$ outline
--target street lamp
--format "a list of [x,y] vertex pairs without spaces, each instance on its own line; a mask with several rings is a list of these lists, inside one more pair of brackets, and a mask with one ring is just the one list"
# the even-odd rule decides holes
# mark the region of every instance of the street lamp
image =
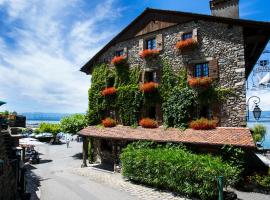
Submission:
[[254,109],[253,110],[253,115],[255,119],[256,120],[258,121],[259,120],[261,116],[261,112],[262,112],[258,105],[260,102],[260,98],[256,96],[252,96],[248,99],[247,104],[247,121],[249,121],[249,100],[253,98],[254,100],[253,101],[255,105]]

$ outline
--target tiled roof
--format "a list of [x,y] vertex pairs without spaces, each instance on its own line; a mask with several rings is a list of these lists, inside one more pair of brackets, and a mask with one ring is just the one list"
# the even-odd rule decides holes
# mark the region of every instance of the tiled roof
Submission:
[[187,129],[183,131],[178,129],[173,128],[163,129],[165,128],[147,129],[139,127],[137,128],[133,128],[126,126],[118,126],[111,128],[105,128],[94,126],[89,126],[82,130],[81,130],[79,134],[85,136],[89,136],[97,138],[104,138],[120,140],[147,140],[159,142],[174,142],[195,144],[208,145],[215,145],[219,146],[224,145],[230,145],[249,148],[255,148],[255,146],[250,130],[246,128],[218,127],[218,128],[211,130],[197,130]]

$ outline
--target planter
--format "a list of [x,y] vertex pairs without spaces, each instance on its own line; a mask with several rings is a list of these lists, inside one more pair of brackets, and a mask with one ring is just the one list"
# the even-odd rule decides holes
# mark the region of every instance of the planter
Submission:
[[156,57],[160,53],[159,50],[153,49],[147,49],[143,50],[142,52],[140,52],[139,56],[140,54],[140,57],[144,59]]
[[106,119],[102,120],[102,125],[105,127],[115,127],[116,125],[116,121],[110,118],[104,118]]
[[102,96],[108,96],[115,95],[117,91],[118,90],[114,87],[108,87],[110,88],[106,88],[101,92]]
[[116,56],[112,59],[111,63],[115,66],[118,66],[124,64],[126,60],[126,57],[124,56]]
[[145,119],[141,119],[139,123],[139,125],[143,127],[144,128],[157,128],[158,126],[157,120],[156,122],[155,120],[148,118],[143,118]]
[[141,84],[140,87],[140,91],[145,92],[143,93],[148,93],[155,92],[157,89],[159,84],[154,82],[149,82],[147,83]]
[[179,50],[186,50],[191,49],[197,45],[198,43],[197,41],[191,38],[190,39],[182,40],[178,42],[177,41],[176,48]]
[[190,121],[189,127],[195,130],[209,130],[214,129],[216,128],[218,123],[217,120],[209,120],[205,118],[201,118],[196,120],[195,120],[191,122]]
[[203,77],[201,78],[192,78],[188,80],[188,83],[190,87],[195,88],[207,88],[212,84],[213,80],[212,78],[208,77]]

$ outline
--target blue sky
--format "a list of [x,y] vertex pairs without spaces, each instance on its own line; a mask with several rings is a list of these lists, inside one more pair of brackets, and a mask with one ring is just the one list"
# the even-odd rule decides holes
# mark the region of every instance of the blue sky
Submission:
[[[176,10],[197,13],[210,14],[209,5],[209,0],[134,0],[130,1],[118,0],[106,0],[102,1],[94,0],[6,0],[0,0],[0,99],[8,102],[7,105],[0,107],[0,111],[5,110],[24,112],[85,112],[87,109],[87,91],[90,85],[90,77],[78,71],[80,67],[86,62],[104,45],[147,7]],[[266,0],[240,0],[240,12],[241,18],[265,21],[270,21],[270,1]],[[270,110],[270,103],[265,100],[270,98],[269,94],[263,92],[264,95],[262,105],[264,109]],[[248,95],[256,94],[261,95],[262,92],[249,93]]]

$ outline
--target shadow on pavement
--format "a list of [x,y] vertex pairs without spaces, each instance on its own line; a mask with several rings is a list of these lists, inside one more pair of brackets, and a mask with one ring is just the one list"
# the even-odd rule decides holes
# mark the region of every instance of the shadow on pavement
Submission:
[[82,159],[82,153],[77,153],[72,156],[74,159]]
[[106,164],[101,164],[93,165],[92,167],[95,169],[103,170],[113,172],[114,170],[114,166],[111,164],[104,163]]
[[54,160],[48,159],[41,159],[39,164],[42,164],[52,162]]
[[[25,175],[26,179],[26,192],[29,194],[31,194],[31,200],[38,200],[40,199],[37,194],[37,191],[39,191],[40,181],[42,181],[42,178],[36,175],[32,170],[36,168],[31,165],[26,165],[26,168],[27,170]],[[28,196],[24,198],[26,199],[30,197]]]

